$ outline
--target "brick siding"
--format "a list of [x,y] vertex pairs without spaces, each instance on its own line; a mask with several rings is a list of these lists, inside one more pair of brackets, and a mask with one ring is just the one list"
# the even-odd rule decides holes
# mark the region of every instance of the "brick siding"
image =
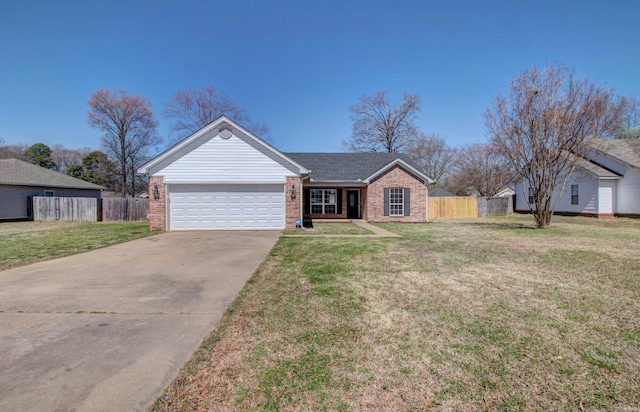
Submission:
[[[425,222],[427,219],[427,189],[423,182],[412,174],[400,167],[396,166],[380,176],[368,186],[366,194],[366,220],[373,222]],[[410,216],[384,216],[384,188],[410,188]]]
[[[160,230],[165,232],[167,228],[166,223],[166,187],[164,183],[164,177],[150,177],[149,182],[149,227],[151,231]],[[159,198],[157,201],[153,195],[153,190],[155,185],[157,185],[159,193]]]
[[[296,227],[295,221],[302,218],[301,205],[304,197],[301,188],[301,179],[298,177],[287,177],[285,189],[286,217],[286,228],[289,229]],[[297,194],[295,199],[292,199],[290,192],[292,187],[294,186]]]

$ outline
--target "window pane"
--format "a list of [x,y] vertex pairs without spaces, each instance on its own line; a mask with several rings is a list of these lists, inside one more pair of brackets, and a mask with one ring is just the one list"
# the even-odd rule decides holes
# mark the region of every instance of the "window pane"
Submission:
[[329,190],[325,190],[325,204],[336,204],[336,191],[335,189],[331,189]]
[[317,214],[321,214],[322,212],[322,205],[312,205],[311,208],[311,213]]
[[312,189],[310,195],[310,202],[313,204],[317,204],[322,203],[322,192],[324,191],[317,189]]
[[396,216],[400,216],[404,214],[403,199],[403,188],[390,188],[390,207],[389,209],[390,215]]
[[335,214],[336,212],[336,206],[334,205],[325,205],[325,213],[328,214]]

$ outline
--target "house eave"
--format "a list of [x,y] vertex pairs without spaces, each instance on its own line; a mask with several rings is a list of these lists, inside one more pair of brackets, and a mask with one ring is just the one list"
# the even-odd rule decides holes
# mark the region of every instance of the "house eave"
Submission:
[[363,187],[367,186],[367,183],[360,180],[320,180],[310,179],[306,181],[305,180],[304,185],[308,187],[334,186],[339,187]]
[[91,187],[85,187],[68,185],[50,184],[34,182],[0,182],[0,186],[13,186],[36,187],[40,187],[56,189],[63,189],[86,190],[92,190],[103,191],[107,189],[101,186]]

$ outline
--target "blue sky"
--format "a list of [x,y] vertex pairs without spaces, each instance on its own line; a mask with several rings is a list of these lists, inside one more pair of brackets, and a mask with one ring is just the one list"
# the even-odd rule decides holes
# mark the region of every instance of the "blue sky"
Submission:
[[160,115],[175,91],[212,84],[228,93],[256,121],[269,125],[272,144],[283,151],[340,151],[351,130],[348,108],[361,95],[386,90],[395,101],[405,92],[417,93],[424,101],[417,123],[423,132],[443,135],[451,146],[486,141],[483,114],[498,91],[506,91],[508,80],[530,66],[559,62],[622,95],[640,95],[640,2],[634,1],[392,1],[223,1],[36,1],[22,0],[0,4],[0,137],[9,143],[59,143],[70,148],[99,147],[101,131],[90,128],[86,121],[87,100],[97,88],[122,89],[149,99],[160,122],[159,133],[167,137],[170,123]]

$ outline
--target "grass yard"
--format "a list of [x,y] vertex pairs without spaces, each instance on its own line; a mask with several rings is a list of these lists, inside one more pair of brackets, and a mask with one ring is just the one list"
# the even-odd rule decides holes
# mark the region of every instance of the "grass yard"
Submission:
[[289,229],[284,231],[284,235],[306,235],[310,236],[325,235],[373,235],[372,232],[357,225],[349,222],[345,223],[325,222],[314,222],[314,228],[296,229]]
[[139,238],[149,236],[148,222],[88,223],[66,222],[5,222],[0,224],[0,270],[88,251]]
[[151,410],[221,410],[403,410],[638,410],[640,406],[640,220],[615,219],[605,220],[555,217],[549,230],[534,230],[530,215],[468,220],[441,220],[426,224],[384,224],[383,228],[402,234],[403,238],[366,238],[282,237],[221,320],[218,326]]

